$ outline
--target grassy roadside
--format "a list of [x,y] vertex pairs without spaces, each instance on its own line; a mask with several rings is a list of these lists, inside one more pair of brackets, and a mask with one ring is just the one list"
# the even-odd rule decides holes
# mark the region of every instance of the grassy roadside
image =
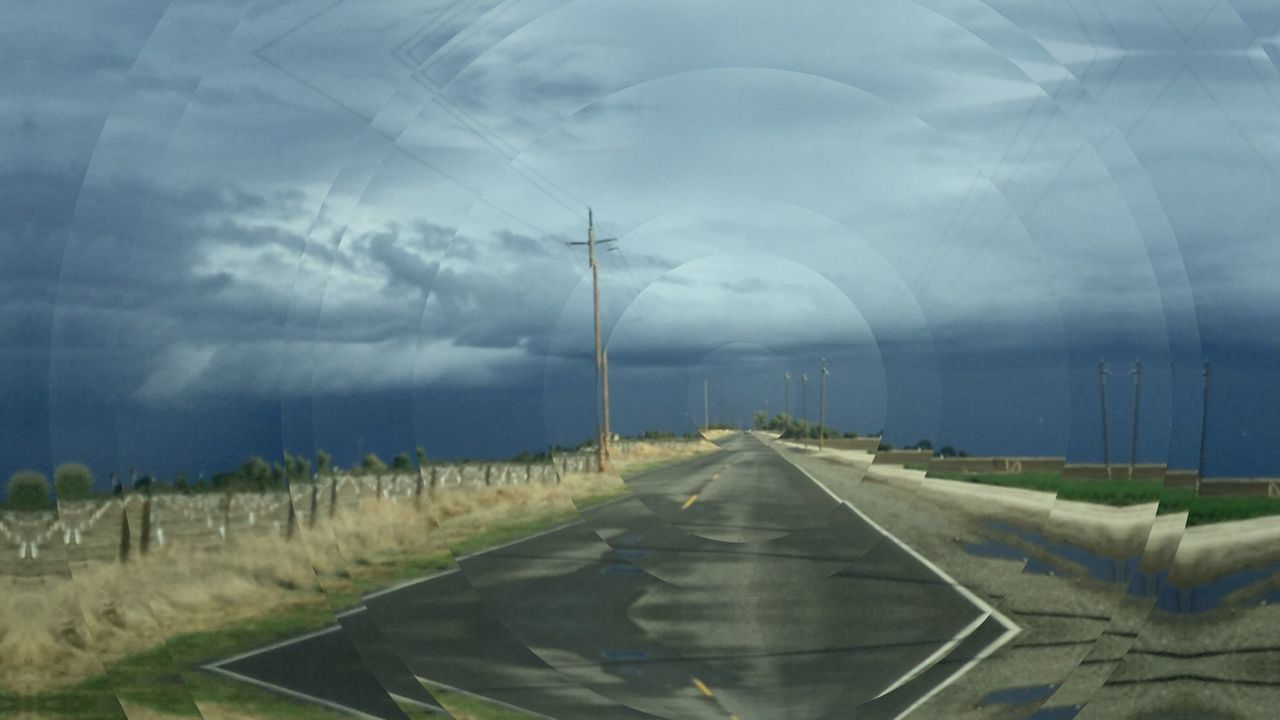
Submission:
[[[334,611],[359,603],[359,593],[316,594],[315,601],[274,609],[268,616],[246,620],[211,631],[184,633],[167,637],[165,645],[128,655],[105,665],[106,673],[69,686],[35,695],[0,695],[0,715],[27,713],[36,718],[122,718],[116,698],[139,711],[140,716],[157,718],[200,717],[192,698],[198,699],[202,706],[228,708],[228,718],[277,718],[283,720],[343,717],[335,712],[201,670],[201,664],[334,624]],[[577,519],[580,510],[625,495],[625,486],[615,490],[587,494],[575,500],[577,507],[527,511],[511,521],[459,527],[450,543],[451,550],[422,555],[401,556],[350,564],[351,579],[362,594],[455,567],[454,556],[473,553],[535,534]],[[526,717],[459,693],[451,693],[463,714],[458,717],[506,719]]]
[[686,462],[702,456],[702,453],[690,455],[659,459],[643,462],[635,462],[622,465],[616,469],[620,477],[625,480]]
[[1187,512],[1189,526],[1275,515],[1280,515],[1280,498],[1248,497],[1195,497],[1193,490],[1186,488],[1166,488],[1161,481],[1135,481],[1125,480],[1103,481],[1066,481],[1056,472],[995,473],[991,474],[950,472],[934,474],[929,477],[1005,487],[1013,487],[1055,493],[1060,499],[1113,506],[1125,506],[1157,502],[1159,514]]

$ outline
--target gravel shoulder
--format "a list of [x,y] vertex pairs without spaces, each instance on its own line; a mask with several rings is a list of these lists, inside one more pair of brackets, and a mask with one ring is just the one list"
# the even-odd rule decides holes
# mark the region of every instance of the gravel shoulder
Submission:
[[[1271,718],[1280,700],[1280,574],[1273,569],[1280,558],[1276,518],[1185,528],[1185,514],[1156,515],[1154,505],[1113,508],[1056,500],[1054,494],[925,478],[923,472],[887,465],[873,465],[871,453],[842,450],[806,451],[795,444],[773,440],[771,446],[991,604],[1024,629],[1015,639],[914,712],[912,718],[1025,718],[1038,708],[1060,710],[1065,718],[1153,718],[1190,716],[1216,718]],[[1227,593],[1210,612],[1172,613],[1151,598],[1126,591],[1138,571],[1158,582],[1200,583],[1246,577],[1255,581]],[[1081,551],[1089,564],[1076,564],[1054,550]],[[1098,562],[1115,564],[1117,578],[1098,577]],[[1256,599],[1269,588],[1278,601],[1264,604]]]

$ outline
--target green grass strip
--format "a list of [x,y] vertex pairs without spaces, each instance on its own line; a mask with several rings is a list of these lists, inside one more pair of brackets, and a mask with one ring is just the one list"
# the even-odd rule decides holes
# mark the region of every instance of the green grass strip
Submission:
[[1064,480],[1060,473],[1046,472],[999,473],[968,473],[949,472],[932,475],[937,478],[1004,487],[1013,487],[1055,493],[1060,499],[1112,506],[1128,506],[1158,502],[1157,512],[1161,514],[1188,512],[1188,525],[1192,526],[1275,515],[1280,515],[1280,498],[1254,497],[1196,497],[1192,488],[1172,488],[1164,486],[1161,481],[1099,480]]

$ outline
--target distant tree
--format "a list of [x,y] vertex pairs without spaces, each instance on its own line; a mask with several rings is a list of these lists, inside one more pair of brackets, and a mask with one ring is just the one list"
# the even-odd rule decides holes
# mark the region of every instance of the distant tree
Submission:
[[382,472],[386,470],[387,466],[378,457],[375,453],[367,453],[362,460],[361,468],[364,472],[371,473]]
[[89,498],[92,493],[93,475],[88,467],[80,463],[63,463],[54,470],[54,484],[56,496],[59,501],[83,500]]
[[932,450],[933,446],[931,441],[927,439],[922,439],[915,445],[915,449],[922,450]]
[[416,446],[415,451],[417,461],[420,467],[426,467],[428,464],[428,457],[425,448],[421,446]]
[[654,440],[675,439],[677,434],[669,431],[655,430],[646,430],[636,437],[639,439],[644,440]]
[[939,457],[955,457],[957,453],[954,447],[947,445],[939,449],[936,453]]
[[12,509],[22,511],[35,511],[44,510],[50,508],[49,493],[49,484],[45,475],[37,471],[31,470],[17,471],[9,477],[8,488],[9,505]]
[[762,410],[757,410],[752,413],[752,417],[753,427],[760,430],[767,429],[769,421],[767,413]]
[[291,484],[296,482],[301,483],[309,482],[311,480],[310,471],[310,461],[301,455],[291,456],[287,453],[285,455],[286,460],[285,463],[289,481]]
[[258,489],[264,489],[268,484],[273,468],[263,459],[256,455],[250,457],[240,468],[238,473],[240,482],[236,484],[249,486]]
[[330,454],[323,450],[316,450],[316,464],[317,474],[322,475],[326,475],[330,473],[332,469],[332,459]]
[[882,440],[877,448],[882,451],[892,451],[894,446],[890,443]]
[[407,453],[401,452],[393,458],[391,467],[394,471],[401,472],[407,472],[411,471],[413,467],[411,458]]
[[858,432],[850,431],[843,434],[843,438],[857,439],[859,436]]
[[173,484],[173,489],[178,492],[185,494],[189,494],[191,490],[186,473],[184,472],[179,472],[175,477]]

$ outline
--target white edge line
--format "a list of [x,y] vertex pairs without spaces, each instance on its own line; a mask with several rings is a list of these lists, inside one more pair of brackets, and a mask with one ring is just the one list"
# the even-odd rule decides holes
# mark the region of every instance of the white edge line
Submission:
[[277,642],[230,657],[225,658],[203,665],[206,669],[222,670],[221,666],[241,660],[266,652],[341,630],[342,626],[336,624],[328,627],[306,633],[302,635]]
[[232,678],[238,681],[244,682],[275,692],[320,705],[367,720],[386,720],[377,716],[371,715],[345,705],[297,691],[279,686],[231,671],[221,667],[205,666],[209,670]]
[[492,698],[481,694],[456,687],[431,679],[415,675],[415,679],[424,684],[437,686],[451,692],[464,695],[522,713],[546,720],[558,720],[558,719],[523,707]]
[[[904,718],[939,692],[957,680],[1021,632],[1019,627],[987,602],[959,583],[947,573],[885,529],[846,500],[842,499],[806,470],[782,453],[777,453],[784,459],[822,489],[830,496],[852,511],[876,530],[889,539],[922,564],[979,609],[999,622],[1006,628],[1006,632],[945,680],[919,698],[910,706],[896,716],[894,720]],[[925,668],[918,667],[907,673],[919,675]],[[956,637],[960,639],[973,630],[966,628]],[[906,683],[909,679],[900,682],[896,681],[890,688]],[[887,694],[887,690],[879,695]]]
[[388,692],[388,695],[394,699],[402,703],[411,705],[438,714],[449,715],[447,709],[443,709],[443,706],[438,707],[424,702],[395,693]]
[[936,663],[953,649],[975,632],[980,625],[990,617],[984,613],[978,617],[949,641],[893,683],[881,691],[874,699],[877,699],[890,693],[914,679]]
[[1019,629],[1015,627],[1007,630],[1003,635],[962,666],[954,673],[922,696],[896,716],[893,720],[901,720],[950,685],[959,679],[979,663],[983,661],[1019,633]]
[[[221,666],[337,631],[343,629],[339,623],[329,627],[314,631],[206,664],[201,667],[211,671],[218,672],[256,685],[329,706],[353,712],[362,717],[372,717],[338,704],[265,682],[227,670]],[[583,518],[579,518],[528,536],[461,556],[455,557],[455,563],[532,540],[583,523]],[[453,567],[425,577],[411,580],[362,596],[363,601],[458,572],[461,568]],[[579,510],[580,515],[584,512],[609,505],[631,497],[629,493]],[[362,604],[334,615],[339,619],[367,611],[367,606]],[[433,681],[428,681],[457,692],[504,705],[505,703]],[[532,712],[522,708],[507,706],[522,712]],[[549,720],[556,719],[532,713]]]

